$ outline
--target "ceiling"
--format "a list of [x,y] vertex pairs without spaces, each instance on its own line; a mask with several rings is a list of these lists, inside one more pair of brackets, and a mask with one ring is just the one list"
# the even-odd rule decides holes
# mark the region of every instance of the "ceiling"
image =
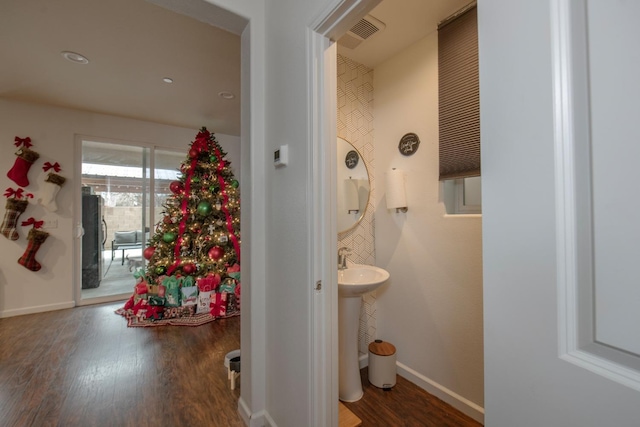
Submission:
[[[196,129],[205,126],[216,133],[240,135],[240,39],[237,35],[142,0],[2,0],[0,22],[0,98],[53,105]],[[369,13],[386,24],[386,29],[373,35],[353,50],[339,47],[340,53],[371,68],[435,30],[438,22],[466,4],[471,0],[386,0]],[[84,66],[62,58],[61,51],[77,52],[87,57],[90,62]],[[227,100],[218,95],[222,92],[231,92],[235,98]],[[173,78],[173,83],[162,82],[165,77]]]

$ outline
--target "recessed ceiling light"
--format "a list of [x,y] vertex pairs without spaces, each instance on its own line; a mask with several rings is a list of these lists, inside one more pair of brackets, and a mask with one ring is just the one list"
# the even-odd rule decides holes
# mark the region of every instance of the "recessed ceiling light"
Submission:
[[87,64],[89,63],[89,59],[83,55],[81,54],[69,51],[62,51],[61,54],[64,58],[72,62],[80,64]]
[[218,95],[219,96],[224,99],[228,99],[229,100],[235,98],[235,95],[232,93],[228,91],[221,91],[223,92],[219,92]]
[[161,80],[163,80],[163,82],[168,83],[173,83],[173,79],[169,77],[165,77]]

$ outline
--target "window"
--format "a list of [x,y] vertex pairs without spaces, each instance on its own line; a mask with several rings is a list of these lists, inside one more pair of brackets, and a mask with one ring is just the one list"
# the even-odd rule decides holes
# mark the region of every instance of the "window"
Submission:
[[443,197],[448,213],[481,213],[480,165],[480,122],[477,25],[477,9],[474,2],[443,21],[438,26],[439,109],[439,178],[443,183]]
[[481,177],[471,177],[469,178],[462,178],[443,181],[443,198],[447,214],[481,214]]

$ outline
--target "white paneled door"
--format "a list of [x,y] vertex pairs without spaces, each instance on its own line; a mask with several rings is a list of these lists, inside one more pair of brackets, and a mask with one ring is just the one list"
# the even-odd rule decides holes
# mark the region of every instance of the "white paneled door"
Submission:
[[639,76],[640,1],[566,0],[515,2],[508,0],[480,0],[479,5],[482,153],[485,344],[485,421],[487,426],[640,426],[640,233],[638,185],[640,181],[640,139]]

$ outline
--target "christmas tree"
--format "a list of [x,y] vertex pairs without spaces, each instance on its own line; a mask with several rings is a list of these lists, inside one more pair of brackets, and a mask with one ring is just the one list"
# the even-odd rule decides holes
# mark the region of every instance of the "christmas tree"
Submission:
[[187,157],[180,166],[181,177],[170,184],[171,195],[164,205],[163,218],[155,227],[155,231],[142,254],[148,261],[146,268],[135,273],[137,280],[133,295],[120,313],[144,321],[186,317],[205,313],[213,318],[230,316],[239,313],[240,281],[240,214],[239,183],[234,177],[224,151],[210,132],[203,127],[190,145]]

